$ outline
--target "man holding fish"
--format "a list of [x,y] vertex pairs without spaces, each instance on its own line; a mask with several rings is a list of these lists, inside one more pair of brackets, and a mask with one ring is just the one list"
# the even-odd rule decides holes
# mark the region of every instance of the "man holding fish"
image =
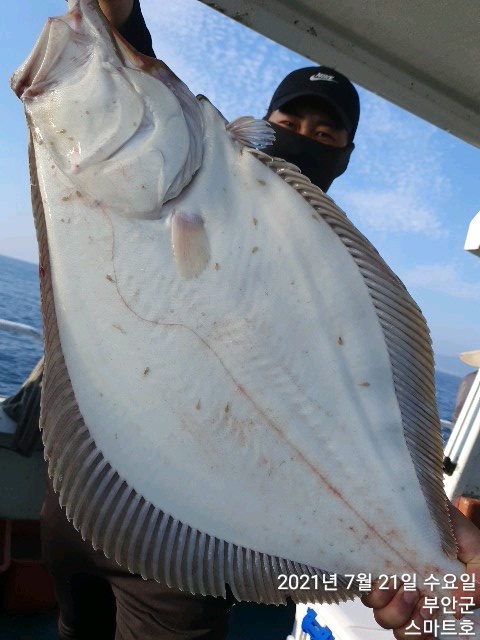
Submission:
[[[136,638],[202,638],[214,640],[225,637],[228,602],[217,598],[194,596],[161,586],[152,580],[144,581],[119,568],[100,551],[93,552],[90,542],[83,542],[60,510],[57,499],[50,488],[43,514],[45,560],[53,572],[61,611],[59,628],[61,640],[113,636],[115,627],[114,614],[117,599],[117,638],[132,640]],[[300,70],[288,76],[275,91],[267,117],[277,132],[277,142],[265,148],[268,153],[282,157],[298,165],[312,181],[326,191],[334,179],[347,168],[359,115],[358,95],[350,82],[335,70],[320,67]],[[396,638],[409,637],[405,630],[413,615],[418,622],[422,619],[419,592],[393,589],[374,589],[363,601],[375,609],[379,624],[395,629]],[[138,0],[100,0],[100,5],[105,15],[139,51],[152,55],[151,41],[142,18]],[[452,517],[459,548],[459,557],[467,566],[467,571],[474,571],[480,563],[480,535],[477,529],[452,509]],[[197,220],[180,220],[182,225],[193,224],[198,237],[202,230]],[[100,629],[102,613],[107,622]],[[114,593],[103,580],[106,575]],[[113,282],[113,276],[107,275],[108,282]],[[92,604],[92,594],[99,600]],[[343,340],[338,337],[338,345],[343,345]],[[93,613],[92,605],[97,604],[97,610]],[[362,384],[366,389],[371,385],[367,382]],[[149,371],[146,367],[143,375],[148,376]],[[94,577],[94,583],[90,582],[89,575]],[[70,195],[61,199],[68,202]],[[200,401],[195,409],[201,410]],[[74,195],[81,198],[78,190]]]

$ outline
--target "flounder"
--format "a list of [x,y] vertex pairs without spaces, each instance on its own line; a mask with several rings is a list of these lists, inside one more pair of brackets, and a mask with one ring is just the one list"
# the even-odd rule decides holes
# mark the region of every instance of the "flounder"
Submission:
[[[270,603],[345,600],[359,592],[347,575],[416,574],[419,586],[429,575],[461,574],[442,481],[442,440],[435,401],[432,350],[425,320],[401,282],[335,203],[291,165],[251,148],[269,143],[268,125],[246,117],[229,125],[206,98],[196,98],[163,63],[137,54],[108,26],[94,0],[76,0],[65,16],[49,20],[32,54],[14,76],[11,85],[24,104],[31,135],[32,194],[38,235],[46,358],[41,422],[50,475],[68,516],[84,538],[132,572],[193,592],[224,596],[227,583],[236,598]],[[314,589],[278,588],[281,574],[318,576]],[[338,590],[324,589],[323,576],[338,574]]]

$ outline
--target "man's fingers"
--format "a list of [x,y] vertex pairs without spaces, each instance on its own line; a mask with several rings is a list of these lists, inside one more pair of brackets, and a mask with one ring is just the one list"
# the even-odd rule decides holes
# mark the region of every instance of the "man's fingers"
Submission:
[[458,547],[458,558],[466,564],[480,565],[480,536],[479,529],[462,513],[454,506],[450,504],[450,515],[456,538]]
[[[394,588],[394,583],[392,579],[386,586],[384,582],[377,581],[373,584],[370,592],[362,595],[362,601],[365,606],[376,609],[385,607],[389,604],[397,592],[398,586]],[[383,586],[380,588],[380,583]]]
[[375,608],[374,613],[375,619],[380,626],[384,628],[392,628],[394,637],[398,640],[409,640],[413,637],[417,640],[433,640],[434,636],[430,634],[434,625],[430,622],[433,616],[430,608],[424,608],[424,598],[422,598],[417,590],[409,590],[405,591],[403,587],[396,591],[391,599],[384,608]]
[[[399,589],[394,587],[395,583],[391,581],[387,588],[380,588],[378,582],[369,594],[365,594],[362,598],[363,603],[374,610],[374,618],[380,626],[394,630],[394,637],[398,640],[408,640],[413,636],[418,640],[429,640],[433,637],[430,633],[436,622],[431,620],[434,609],[430,607],[422,607],[424,600],[419,591],[407,589],[403,586]],[[467,600],[480,607],[480,530],[452,505],[451,510],[452,523],[458,546],[458,557],[465,565],[465,574],[474,576],[474,586],[470,580],[461,581],[456,595],[465,601],[459,609],[457,616],[468,613],[467,608]]]
[[419,594],[417,590],[405,590],[403,586],[396,591],[384,607],[375,607],[374,615],[375,619],[380,626],[384,628],[401,629],[411,621],[415,614],[420,598]]
[[450,504],[450,514],[454,530],[458,548],[458,558],[466,565],[465,569],[465,573],[474,577],[475,586],[473,590],[464,588],[466,587],[461,588],[465,596],[473,597],[474,601],[476,607],[480,607],[480,534],[479,529],[454,506]]
[[436,615],[431,608],[424,608],[425,601],[423,597],[418,601],[412,614],[407,622],[401,627],[396,629],[393,633],[396,640],[411,640],[412,636],[419,640],[434,640],[432,632],[435,628],[435,620],[433,620]]

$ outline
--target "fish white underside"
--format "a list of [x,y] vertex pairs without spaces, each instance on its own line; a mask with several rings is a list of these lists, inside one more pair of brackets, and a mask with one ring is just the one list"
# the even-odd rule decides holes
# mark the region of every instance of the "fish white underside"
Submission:
[[198,101],[164,64],[139,57],[111,35],[95,0],[78,0],[67,15],[49,22],[30,57],[13,77],[13,88],[24,101],[34,149],[31,154],[32,193],[39,245],[46,352],[41,421],[50,476],[69,519],[93,545],[134,572],[192,592],[224,595],[227,583],[236,598],[269,602],[342,600],[356,594],[340,577],[338,591],[279,591],[279,574],[416,574],[419,584],[431,574],[462,573],[463,565],[449,559],[456,555],[442,483],[442,444],[433,383],[433,360],[426,322],[399,280],[334,203],[287,163],[244,148],[262,138],[265,125],[245,118],[230,126],[205,99]]
[[[427,508],[406,444],[384,336],[363,278],[336,234],[297,193],[246,151],[233,146],[217,113],[206,102],[202,103],[211,134],[201,170],[185,193],[163,208],[158,220],[127,219],[99,206],[93,211],[69,186],[59,187],[58,176],[42,175],[55,299],[62,348],[78,405],[98,449],[108,452],[108,461],[135,491],[169,514],[192,527],[232,543],[338,573],[392,573],[431,568],[437,561],[440,538],[431,520],[425,517]],[[170,216],[176,212],[202,215],[210,246],[211,262],[198,277],[187,281],[179,275],[172,253]],[[36,150],[38,165],[49,165],[41,144]]]

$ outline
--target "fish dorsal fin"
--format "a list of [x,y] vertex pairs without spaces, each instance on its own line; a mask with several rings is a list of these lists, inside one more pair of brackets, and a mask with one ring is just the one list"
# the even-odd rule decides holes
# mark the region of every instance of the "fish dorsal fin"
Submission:
[[234,120],[226,125],[226,129],[233,139],[245,146],[257,149],[271,145],[275,139],[275,135],[273,130],[267,121],[256,119],[250,116],[243,116]]
[[433,351],[427,324],[420,310],[401,281],[391,270],[368,240],[353,225],[336,204],[293,165],[280,158],[274,158],[260,151],[248,149],[250,153],[276,173],[298,192],[333,229],[352,257],[365,281],[383,331],[391,363],[395,390],[399,402],[405,439],[419,483],[440,536],[443,549],[449,558],[456,558],[457,548],[450,519],[447,498],[443,488],[443,444],[435,396]]

